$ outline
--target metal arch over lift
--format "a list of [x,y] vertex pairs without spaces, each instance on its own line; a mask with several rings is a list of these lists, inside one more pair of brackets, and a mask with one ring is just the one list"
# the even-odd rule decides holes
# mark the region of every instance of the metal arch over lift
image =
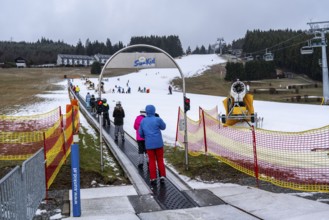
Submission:
[[[135,48],[149,48],[159,52],[169,59],[169,62],[166,62],[162,63],[162,66],[157,68],[177,68],[180,74],[182,79],[183,101],[183,106],[184,106],[186,94],[185,89],[185,79],[182,70],[174,59],[174,58],[165,51],[157,47],[151,45],[143,44],[135,44],[137,45],[133,45],[125,47],[118,51],[114,54],[108,59],[103,67],[99,77],[98,89],[99,93],[99,98],[101,98],[101,84],[103,76],[104,73],[106,68],[111,68],[111,64],[115,63],[115,59],[116,57],[120,57],[120,54],[125,51]],[[186,113],[184,110],[184,134],[185,156],[185,166],[187,170],[188,168],[188,149],[187,128],[187,120]],[[101,143],[101,165],[103,169],[102,154],[102,142]],[[100,140],[102,141],[102,130],[100,127]],[[100,122],[99,123],[101,127],[102,122],[101,121],[101,116],[100,118]],[[121,64],[122,66],[122,62],[118,62]],[[153,67],[156,68],[158,67]]]
[[274,59],[274,55],[270,52],[267,51],[267,50],[266,48],[266,53],[263,55],[263,59],[266,61],[273,61]]

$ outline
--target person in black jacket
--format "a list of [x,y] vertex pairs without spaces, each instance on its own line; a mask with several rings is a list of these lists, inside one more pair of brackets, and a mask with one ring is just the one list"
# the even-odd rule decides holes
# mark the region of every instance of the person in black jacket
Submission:
[[169,85],[168,90],[169,90],[169,94],[172,95],[172,87],[173,86]]
[[103,110],[102,108],[103,114],[103,126],[106,127],[106,126],[110,127],[109,111],[109,104],[108,104],[106,99],[103,99]]
[[99,120],[99,116],[102,114],[103,110],[103,102],[100,97],[97,97],[96,102],[96,112],[97,114],[96,116]]
[[94,113],[96,113],[96,99],[94,95],[92,95],[90,99],[91,112]]
[[124,110],[121,105],[121,103],[119,100],[116,104],[116,108],[115,106],[113,113],[115,129],[115,141],[118,141],[119,132],[120,132],[122,140],[123,141],[125,141],[124,136],[124,132],[123,127],[125,114]]

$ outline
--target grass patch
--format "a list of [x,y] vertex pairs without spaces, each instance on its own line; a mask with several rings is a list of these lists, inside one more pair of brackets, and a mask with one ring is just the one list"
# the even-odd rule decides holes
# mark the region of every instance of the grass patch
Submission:
[[[306,95],[311,96],[322,96],[323,91],[322,86],[322,82],[315,81],[310,79],[306,76],[302,75],[294,74],[294,78],[269,79],[263,80],[259,80],[250,82],[250,91],[252,92],[254,88],[260,89],[265,88],[263,89],[274,88],[276,89],[285,88],[290,85],[299,84],[317,83],[319,85],[316,87],[312,87],[308,88],[298,89],[298,93],[282,93],[276,94],[262,93],[258,93],[254,94],[254,100],[260,100],[282,102],[293,102],[290,98],[298,95],[302,96]],[[212,66],[201,75],[193,77],[185,78],[185,88],[187,93],[202,94],[206,95],[221,96],[227,97],[229,94],[232,82],[226,81],[224,79],[226,71],[225,69],[225,65],[221,64]],[[174,78],[171,82],[176,88],[181,88],[182,84],[182,78]],[[320,104],[320,102],[309,102],[312,104]]]
[[17,161],[19,160],[15,161],[5,160],[0,160],[0,179],[6,175],[8,173],[14,168],[18,165],[19,166],[21,166],[24,161]]
[[172,165],[176,170],[179,174],[187,176],[192,179],[201,181],[206,182],[217,182],[226,183],[231,182],[238,183],[245,178],[253,179],[253,178],[239,171],[220,161],[216,158],[212,156],[202,154],[198,156],[193,156],[189,155],[189,159],[188,170],[186,170],[185,165],[185,150],[179,148],[169,147],[165,147],[165,156],[166,162]]
[[[231,83],[224,80],[225,73],[225,68],[224,66],[219,64],[220,65],[216,65],[212,66],[201,75],[192,77],[185,78],[185,86],[186,92],[191,93],[209,95],[221,96],[225,96],[229,94],[229,90],[231,85]],[[172,82],[175,86],[176,87],[181,87],[182,83],[182,82],[181,78],[175,78]]]
[[[104,170],[101,172],[100,152],[99,143],[99,136],[97,135],[95,130],[90,130],[94,128],[85,128],[83,125],[79,134],[79,142],[80,164],[80,182],[81,188],[89,188],[92,186],[92,182],[96,182],[96,185],[121,185],[130,184],[129,179],[125,176],[124,172],[117,162],[112,154],[104,146],[103,153],[103,158]],[[71,160],[70,155],[56,177],[49,190],[60,189],[70,189],[72,185],[71,182]],[[24,161],[0,161],[0,179],[12,170],[17,165],[21,166]]]
[[[104,168],[103,172],[101,171],[100,160],[99,136],[92,134],[88,134],[86,128],[82,127],[82,131],[79,135],[80,141],[79,145],[83,147],[80,148],[80,155],[81,162],[80,166],[86,171],[93,172],[100,172],[104,177],[104,181],[112,184],[117,181],[118,178],[124,180],[128,180],[124,178],[124,172],[118,164],[114,157],[108,149],[104,148],[103,151],[103,160]],[[128,183],[126,182],[124,181],[124,183]]]
[[[94,130],[90,130],[94,128],[88,128],[88,129],[81,125],[81,129],[79,135],[79,142],[80,164],[80,182],[81,188],[89,188],[95,185],[91,183],[97,183],[98,186],[105,185],[122,185],[129,184],[129,180],[125,176],[124,172],[118,164],[113,155],[105,148],[103,150],[103,159],[104,169],[102,172],[101,169],[100,151],[99,144],[99,137]],[[55,180],[50,189],[71,189],[71,162],[70,157],[67,160],[66,164],[62,166],[61,170]]]
[[[51,90],[59,90],[59,85],[51,84],[64,80],[64,74],[69,78],[79,78],[83,76],[98,78],[98,75],[90,75],[90,68],[64,68],[16,68],[4,69],[0,68],[0,74],[1,78],[0,85],[0,98],[2,101],[0,105],[0,110],[2,115],[13,114],[16,108],[22,108],[22,106],[44,101],[43,99],[36,96],[38,94],[42,94]],[[105,147],[104,150],[104,171],[101,173],[100,160],[100,155],[98,135],[89,135],[86,129],[82,128],[83,132],[80,135],[80,160],[81,188],[88,188],[93,180],[100,184],[122,185],[130,182],[124,175],[123,171]],[[62,167],[51,188],[58,189],[67,189],[71,188],[71,170],[70,157]],[[0,177],[2,177],[17,165],[21,165],[22,161],[0,161]]]

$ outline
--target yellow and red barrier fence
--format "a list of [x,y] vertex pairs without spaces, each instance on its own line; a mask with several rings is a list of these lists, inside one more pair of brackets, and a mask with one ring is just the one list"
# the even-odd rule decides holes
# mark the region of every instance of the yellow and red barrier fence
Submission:
[[[267,181],[279,186],[296,190],[306,191],[329,192],[329,126],[301,132],[288,132],[272,131],[261,129],[239,127],[223,126],[217,118],[200,109],[199,121],[187,120],[189,155],[211,154],[223,162],[238,170],[262,180]],[[184,136],[184,132],[177,129],[177,141],[183,147]],[[178,121],[184,117],[183,112],[179,108]]]
[[79,108],[76,102],[72,101],[72,104],[67,105],[66,114],[62,115],[60,107],[56,109],[44,114],[29,116],[0,116],[0,160],[25,160],[31,156],[41,148],[44,148],[46,164],[46,178],[47,190],[53,182],[61,167],[63,165],[70,153],[70,147],[73,142],[73,134],[77,133],[79,126]]

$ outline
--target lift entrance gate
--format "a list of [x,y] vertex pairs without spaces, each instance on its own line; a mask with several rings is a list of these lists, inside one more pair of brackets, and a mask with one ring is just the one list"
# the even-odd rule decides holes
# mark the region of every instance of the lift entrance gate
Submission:
[[[99,77],[98,90],[99,94],[99,98],[101,98],[101,85],[103,76],[106,69],[110,68],[114,69],[115,68],[177,68],[181,76],[182,80],[182,91],[183,95],[182,100],[183,107],[185,102],[186,97],[185,88],[185,79],[181,69],[174,59],[168,53],[161,49],[157,47],[149,45],[143,44],[137,44],[129,46],[118,51],[109,58],[103,67],[101,73]],[[185,125],[184,129],[185,161],[185,166],[188,170],[188,146],[187,133],[186,112],[184,112],[184,117]],[[157,51],[152,53],[146,52],[126,52],[129,51],[136,50],[136,48],[146,48],[149,50]],[[101,152],[101,167],[103,170],[103,165],[102,140],[100,146]],[[102,138],[102,132],[100,132],[100,141]],[[99,124],[101,127],[101,116]]]

